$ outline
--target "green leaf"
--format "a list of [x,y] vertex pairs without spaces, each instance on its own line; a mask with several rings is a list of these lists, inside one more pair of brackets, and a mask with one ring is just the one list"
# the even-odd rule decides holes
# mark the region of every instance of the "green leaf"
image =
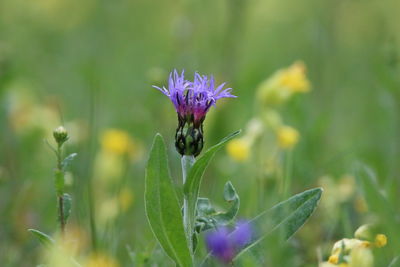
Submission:
[[167,157],[165,146],[162,136],[158,133],[155,137],[146,169],[145,186],[145,204],[146,214],[152,230],[155,236],[164,250],[175,262],[179,266],[192,266],[192,260],[184,230],[181,211],[174,187],[169,172]]
[[49,246],[54,245],[55,241],[48,235],[38,230],[33,229],[29,229],[27,230],[33,234],[33,235],[37,237],[40,243],[46,246]]
[[64,194],[63,195],[63,203],[64,219],[65,223],[66,223],[70,215],[71,211],[72,203],[72,199],[70,195],[66,193]]
[[255,245],[268,237],[271,233],[276,232],[283,235],[283,239],[286,240],[290,238],[297,230],[301,228],[317,207],[323,191],[323,188],[315,188],[303,192],[291,197],[291,198],[276,205],[267,211],[263,212],[252,220],[250,222],[253,228],[258,232],[263,234],[255,237],[250,244],[245,247],[236,255],[235,259]]
[[[250,221],[254,233],[250,243],[239,251],[238,252],[234,259],[235,260],[265,239],[273,237],[273,234],[281,234],[284,240],[289,239],[308,219],[316,208],[323,192],[322,188],[314,188],[293,196],[287,200],[280,203],[268,210],[262,213]],[[202,265],[208,266],[210,258],[210,253],[204,261]]]
[[232,203],[232,205],[228,211],[224,213],[221,212],[215,215],[214,218],[220,226],[221,225],[225,225],[229,223],[234,219],[238,212],[240,204],[240,200],[238,194],[237,194],[235,189],[230,181],[229,181],[225,184],[224,189],[224,197],[225,201]]
[[61,164],[62,166],[62,170],[65,171],[68,166],[72,161],[78,154],[76,153],[72,153],[66,157],[62,162]]
[[188,201],[188,210],[190,211],[189,218],[189,225],[195,225],[196,212],[197,206],[197,200],[199,195],[199,191],[203,174],[204,174],[206,168],[216,152],[226,143],[240,133],[240,130],[239,130],[226,137],[217,144],[212,147],[206,151],[203,155],[199,157],[191,168],[186,179],[184,186],[184,193]]
[[196,232],[199,233],[206,230],[220,226],[229,224],[236,216],[238,212],[240,204],[240,200],[239,197],[230,181],[228,181],[224,187],[224,200],[232,204],[230,208],[225,212],[217,212],[212,205],[208,198],[198,198],[197,207],[196,228]]

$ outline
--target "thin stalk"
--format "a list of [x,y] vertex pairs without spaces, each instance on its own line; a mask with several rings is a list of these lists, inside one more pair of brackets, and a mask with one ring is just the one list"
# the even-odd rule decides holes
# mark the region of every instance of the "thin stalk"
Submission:
[[[191,211],[189,210],[188,201],[188,197],[185,193],[184,195],[183,210],[183,223],[185,231],[185,234],[188,242],[189,248],[192,253],[193,249],[193,245],[192,238],[194,226],[192,224],[191,226],[190,215],[195,211]],[[195,160],[194,156],[188,156],[184,155],[181,159],[182,170],[183,184],[183,186],[186,182],[187,176],[191,168],[195,162]]]

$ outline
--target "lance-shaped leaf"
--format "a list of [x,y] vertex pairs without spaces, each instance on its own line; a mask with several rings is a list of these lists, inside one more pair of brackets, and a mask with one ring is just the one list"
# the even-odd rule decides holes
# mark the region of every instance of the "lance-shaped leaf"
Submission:
[[199,191],[203,174],[204,174],[206,168],[216,152],[226,143],[240,133],[240,131],[237,131],[226,137],[219,143],[215,145],[209,149],[201,156],[197,160],[191,168],[188,174],[187,179],[184,186],[184,193],[188,201],[188,208],[190,212],[189,219],[189,225],[195,225],[196,212],[197,200],[199,195]]
[[256,217],[250,222],[256,233],[261,233],[258,235],[254,235],[254,239],[236,255],[235,259],[252,247],[254,246],[269,236],[272,232],[279,232],[285,240],[289,239],[295,232],[301,228],[317,207],[323,191],[322,188],[315,188],[303,192],[291,197],[291,198],[276,205],[270,209],[262,213]]
[[[321,197],[323,190],[320,188],[316,188],[305,191],[290,198],[276,205],[270,209],[262,213],[250,221],[250,225],[253,230],[252,240],[238,251],[234,259],[235,260],[265,239],[271,236],[275,233],[281,235],[284,240],[286,240],[292,236],[308,219],[316,208]],[[201,265],[208,266],[210,258],[210,253]],[[234,230],[231,234],[235,234]]]
[[152,230],[155,236],[164,250],[175,262],[179,266],[192,266],[192,258],[185,235],[182,219],[181,211],[169,172],[167,157],[164,141],[159,133],[155,137],[146,169],[145,186],[145,202],[146,214]]

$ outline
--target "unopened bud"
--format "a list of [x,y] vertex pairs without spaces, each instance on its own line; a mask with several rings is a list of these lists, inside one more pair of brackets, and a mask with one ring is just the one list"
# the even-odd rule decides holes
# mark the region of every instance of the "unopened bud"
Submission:
[[175,146],[178,152],[182,155],[191,155],[195,156],[195,157],[199,155],[203,148],[204,143],[203,136],[203,127],[202,123],[196,124],[191,116],[186,116],[188,117],[183,118],[179,116],[179,123],[178,127],[176,131],[175,140]]
[[53,135],[57,143],[57,144],[61,146],[63,143],[67,141],[69,137],[68,138],[68,133],[66,129],[62,126],[58,126],[53,132]]

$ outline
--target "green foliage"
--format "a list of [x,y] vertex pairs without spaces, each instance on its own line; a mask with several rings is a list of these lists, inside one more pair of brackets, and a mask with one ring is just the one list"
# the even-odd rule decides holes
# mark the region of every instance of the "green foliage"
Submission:
[[64,171],[65,171],[68,166],[69,166],[72,161],[78,154],[76,153],[72,153],[66,157],[62,162],[61,164],[63,172]]
[[296,231],[300,229],[315,210],[321,197],[323,190],[320,188],[315,188],[303,192],[291,197],[291,198],[276,205],[270,209],[262,213],[250,221],[251,225],[260,233],[249,245],[244,248],[237,254],[236,258],[240,257],[240,255],[259,243],[273,233],[279,234],[283,240],[286,240],[292,236]]
[[54,244],[54,240],[48,235],[38,230],[34,229],[28,229],[28,231],[32,233],[39,241],[39,242],[45,246],[49,246]]
[[[300,229],[315,210],[321,197],[323,189],[319,188],[311,189],[298,194],[276,205],[270,209],[262,213],[249,222],[256,234],[253,236],[253,240],[247,245],[239,250],[234,259],[235,261],[244,254],[264,240],[270,238],[274,235],[280,236],[282,240],[286,240],[292,236],[296,231]],[[206,266],[210,260],[210,253],[204,261],[202,265]]]
[[206,168],[216,152],[225,144],[240,133],[240,131],[237,131],[226,137],[217,144],[212,147],[200,156],[191,168],[186,179],[184,186],[184,193],[188,200],[188,208],[190,212],[189,217],[189,225],[195,225],[196,217],[196,209],[199,192],[202,178]]
[[63,204],[64,219],[65,223],[66,223],[71,213],[72,203],[72,199],[70,195],[66,193],[64,193],[62,198]]
[[224,187],[224,200],[231,203],[231,207],[225,212],[216,211],[212,205],[208,198],[198,198],[197,205],[196,231],[197,233],[222,225],[226,225],[230,223],[236,216],[239,210],[240,203],[240,199],[235,189],[229,180]]
[[145,205],[147,217],[153,232],[155,236],[164,250],[175,262],[179,266],[191,266],[192,262],[191,254],[188,248],[188,243],[186,239],[182,222],[182,214],[169,172],[168,164],[164,141],[159,133],[155,137],[146,169],[145,186]]

